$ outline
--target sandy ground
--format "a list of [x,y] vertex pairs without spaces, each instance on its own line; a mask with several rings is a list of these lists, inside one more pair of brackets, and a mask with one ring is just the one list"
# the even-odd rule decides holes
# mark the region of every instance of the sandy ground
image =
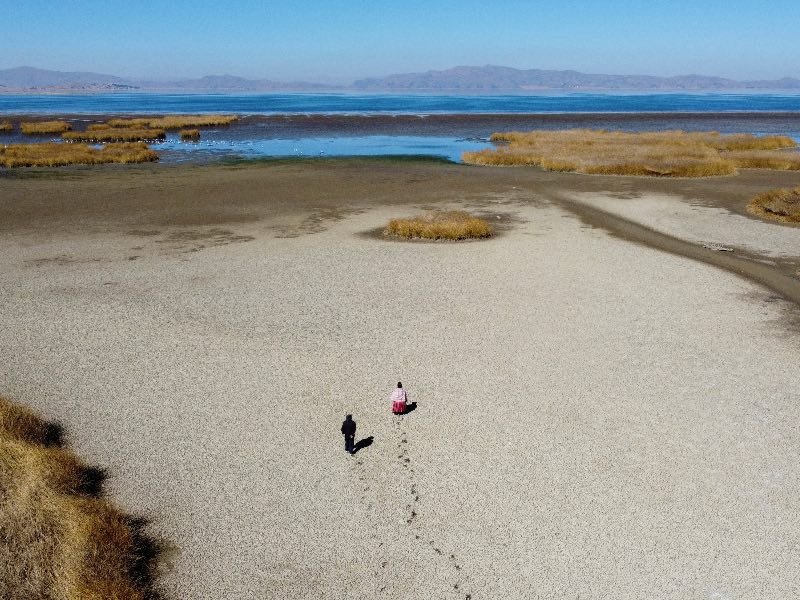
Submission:
[[[237,170],[99,171],[98,175],[0,181],[0,344],[0,392],[64,422],[77,452],[110,470],[110,493],[123,507],[152,518],[154,531],[168,542],[162,584],[169,598],[621,598],[786,599],[800,596],[799,438],[796,369],[800,335],[790,326],[798,308],[731,272],[610,236],[548,201],[556,190],[607,195],[634,187],[646,203],[665,200],[653,194],[669,184],[435,165],[354,164],[346,167],[280,167]],[[366,234],[394,216],[412,213],[425,204],[479,208],[508,228],[492,241],[454,244],[388,242]],[[345,455],[338,428],[347,411],[358,421],[358,438],[375,438],[353,458]],[[419,407],[399,420],[389,413],[388,393],[400,378]]]
[[778,226],[774,223],[758,221],[740,214],[735,214],[722,207],[711,206],[675,195],[648,194],[643,197],[637,195],[622,197],[599,193],[584,192],[569,195],[572,200],[602,209],[653,229],[698,244],[718,245],[760,254],[766,257],[795,258],[800,257],[800,227],[790,224]]

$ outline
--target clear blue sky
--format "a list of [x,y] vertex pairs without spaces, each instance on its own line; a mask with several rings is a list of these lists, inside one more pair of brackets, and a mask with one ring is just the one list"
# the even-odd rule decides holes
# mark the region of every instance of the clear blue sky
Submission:
[[9,0],[3,3],[0,42],[0,69],[24,65],[61,70],[82,70],[136,77],[173,78],[225,73],[255,78],[345,81],[359,77],[470,65],[496,64],[520,68],[575,69],[583,72],[670,75],[695,73],[740,78],[800,77],[800,0],[691,0],[634,0],[523,2],[508,0],[409,1],[359,0],[232,1],[222,2],[176,0],[144,2],[127,1]]

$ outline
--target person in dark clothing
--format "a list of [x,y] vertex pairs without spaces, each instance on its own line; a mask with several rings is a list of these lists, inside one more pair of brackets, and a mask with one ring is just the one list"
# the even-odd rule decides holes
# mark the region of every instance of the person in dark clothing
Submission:
[[341,431],[345,438],[345,451],[352,455],[355,451],[354,444],[355,444],[356,422],[352,419],[352,415],[348,414],[342,424]]

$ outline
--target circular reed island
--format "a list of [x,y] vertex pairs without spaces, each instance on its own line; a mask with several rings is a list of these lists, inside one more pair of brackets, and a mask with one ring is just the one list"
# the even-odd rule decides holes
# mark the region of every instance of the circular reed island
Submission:
[[490,238],[495,234],[494,229],[486,220],[464,211],[433,211],[408,218],[391,219],[383,231],[384,236],[410,240],[436,240],[459,241]]

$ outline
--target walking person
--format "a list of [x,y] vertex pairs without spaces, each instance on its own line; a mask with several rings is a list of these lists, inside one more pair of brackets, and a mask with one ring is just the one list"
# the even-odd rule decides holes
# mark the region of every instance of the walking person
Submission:
[[396,415],[401,415],[405,413],[408,401],[408,397],[405,390],[403,388],[401,382],[397,382],[397,388],[392,393],[390,397],[392,408],[392,412]]
[[356,422],[352,419],[352,415],[348,414],[342,424],[341,431],[345,439],[345,451],[352,455],[355,451]]

